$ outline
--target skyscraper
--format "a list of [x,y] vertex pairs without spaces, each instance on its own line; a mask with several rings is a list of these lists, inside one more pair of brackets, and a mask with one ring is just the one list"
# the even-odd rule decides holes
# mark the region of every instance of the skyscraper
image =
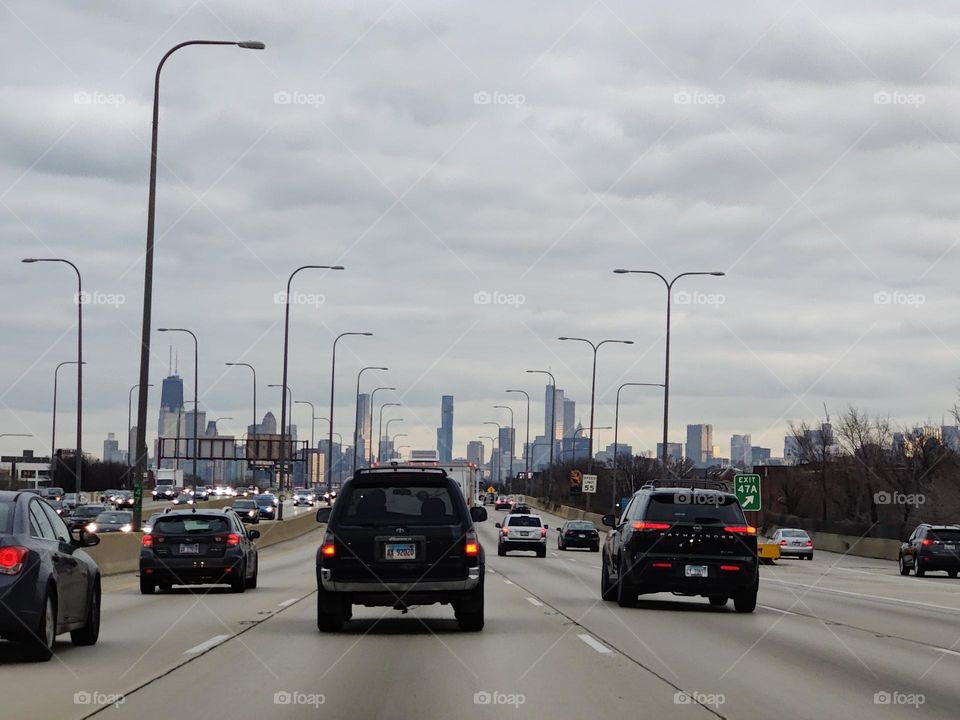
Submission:
[[454,397],[451,395],[443,395],[441,399],[441,425],[437,430],[437,448],[440,461],[444,463],[452,462],[453,429],[454,413]]
[[359,429],[357,440],[356,438],[357,462],[359,467],[365,467],[370,445],[370,427],[371,411],[370,394],[363,393],[358,396],[357,415],[357,421]]
[[730,447],[730,461],[731,465],[744,469],[751,467],[753,462],[751,437],[749,434],[743,435],[735,434],[731,436]]
[[124,455],[119,451],[119,441],[115,440],[115,433],[108,433],[107,438],[103,444],[103,461],[108,463],[119,462],[124,462]]
[[713,454],[713,448],[712,425],[706,424],[697,424],[695,425],[687,425],[686,457],[693,461],[696,465],[707,462]]
[[[551,438],[555,441],[563,437],[564,421],[564,391],[549,384],[545,387],[545,402],[544,437]],[[558,407],[554,418],[555,422],[555,426],[552,433],[550,428],[551,418],[553,413],[554,401]]]
[[162,386],[158,425],[158,437],[176,437],[178,429],[178,416],[183,410],[183,381],[179,375],[173,374],[163,379]]
[[484,465],[484,447],[482,442],[478,441],[469,441],[467,448],[467,458],[468,462],[473,463],[478,467]]

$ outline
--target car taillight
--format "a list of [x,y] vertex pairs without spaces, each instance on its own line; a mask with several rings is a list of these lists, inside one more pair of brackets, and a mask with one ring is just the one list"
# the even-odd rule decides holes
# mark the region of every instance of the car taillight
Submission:
[[724,531],[729,533],[749,535],[756,535],[756,528],[752,526],[724,526]]
[[325,558],[334,558],[336,553],[335,548],[335,544],[333,534],[327,533],[324,539],[321,549],[321,555]]
[[738,571],[740,570],[740,566],[734,565],[721,565],[720,568],[723,571]]
[[926,539],[922,540],[922,546],[927,546],[932,545],[934,541],[930,539]]
[[547,529],[545,528],[541,528],[541,537],[546,537],[547,535]]
[[788,544],[786,539],[782,539],[780,542],[780,545],[786,545]]
[[226,540],[228,546],[238,546],[240,543],[240,535],[235,533],[229,533]]
[[807,540],[806,545],[806,547],[813,547],[813,543],[812,540]]
[[467,557],[479,557],[480,547],[477,538],[472,532],[466,538],[464,552]]
[[24,566],[26,558],[29,552],[27,548],[20,546],[11,546],[0,548],[0,574],[13,575],[20,573]]
[[154,544],[154,539],[152,535],[148,534],[144,534],[141,543],[143,547],[148,548],[152,548]]
[[669,530],[671,526],[669,523],[650,522],[642,521],[636,521],[631,524],[631,528],[638,531],[653,530]]
[[652,562],[652,567],[657,568],[670,568],[672,567],[672,563],[666,562],[654,562],[653,564]]
[[509,532],[507,527],[503,527],[501,530],[502,535],[504,536],[508,536]]

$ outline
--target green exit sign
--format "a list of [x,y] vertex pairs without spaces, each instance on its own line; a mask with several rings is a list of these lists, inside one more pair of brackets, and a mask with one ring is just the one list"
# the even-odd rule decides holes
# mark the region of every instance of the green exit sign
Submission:
[[757,474],[736,474],[734,478],[735,493],[744,511],[759,511],[761,508],[761,476]]

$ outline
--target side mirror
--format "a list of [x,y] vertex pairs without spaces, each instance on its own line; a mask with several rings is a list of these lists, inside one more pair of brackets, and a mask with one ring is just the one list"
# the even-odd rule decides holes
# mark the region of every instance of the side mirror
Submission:
[[249,539],[253,540],[258,538],[262,535],[261,534],[258,530],[249,530],[247,533]]
[[616,527],[616,516],[609,514],[602,517],[602,524],[606,526],[612,527]]
[[499,522],[498,521],[495,525],[496,528],[502,528],[502,524]]
[[470,513],[471,519],[475,522],[482,522],[488,520],[488,515],[486,509],[482,507],[476,506],[470,508]]
[[543,525],[544,529],[549,530],[549,525],[545,524]]
[[97,546],[100,542],[100,538],[95,534],[87,532],[82,525],[75,530],[76,534],[71,537],[71,545],[78,548]]
[[331,512],[331,508],[327,507],[318,509],[316,513],[316,521],[319,523],[328,523]]

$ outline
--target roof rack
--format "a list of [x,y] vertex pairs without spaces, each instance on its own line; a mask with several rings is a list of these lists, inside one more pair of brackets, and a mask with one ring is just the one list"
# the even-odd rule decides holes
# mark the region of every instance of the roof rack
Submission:
[[725,492],[731,492],[731,487],[728,482],[720,480],[708,480],[697,478],[673,478],[669,479],[660,479],[649,481],[639,489],[677,488],[684,489],[698,489],[715,490]]

